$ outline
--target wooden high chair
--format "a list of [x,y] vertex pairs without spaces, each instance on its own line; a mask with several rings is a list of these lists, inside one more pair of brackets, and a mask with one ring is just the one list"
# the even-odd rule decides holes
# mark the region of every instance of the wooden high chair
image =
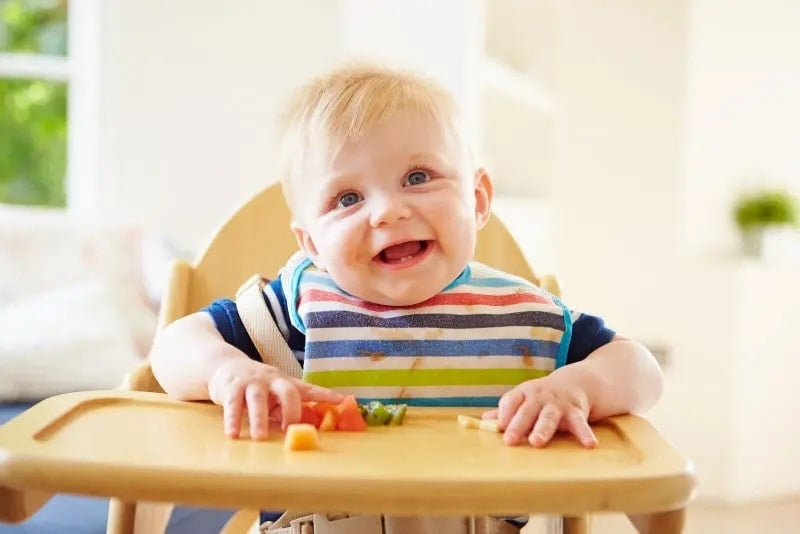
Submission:
[[[330,504],[331,508],[361,513],[426,514],[554,514],[564,516],[563,533],[588,533],[588,514],[609,511],[629,513],[641,532],[676,533],[682,530],[685,506],[694,492],[694,482],[689,463],[676,453],[645,420],[634,416],[617,417],[593,426],[601,444],[594,451],[584,450],[568,437],[560,436],[544,449],[502,447],[498,435],[457,428],[453,409],[409,408],[408,425],[391,428],[394,440],[357,440],[343,432],[322,437],[329,451],[341,450],[334,460],[284,455],[277,437],[266,442],[227,439],[222,433],[221,408],[205,403],[179,402],[166,398],[147,363],[127,376],[121,391],[76,393],[49,398],[0,428],[0,521],[20,521],[34,513],[53,493],[65,492],[111,497],[107,532],[117,534],[164,532],[174,502],[219,507],[245,506],[224,528],[223,534],[243,533],[257,520],[257,509],[315,509],[309,499]],[[221,226],[193,266],[180,260],[172,265],[159,319],[160,328],[222,296],[232,297],[240,285],[255,272],[272,278],[297,246],[289,227],[290,216],[277,183],[257,194]],[[476,259],[537,283],[557,295],[561,292],[554,277],[535,275],[512,237],[495,216],[479,235]],[[436,443],[438,448],[420,456],[421,465],[371,465],[378,473],[363,474],[357,453],[398,455],[422,443]],[[464,463],[454,466],[452,450],[464,450]],[[467,408],[456,413],[480,413]],[[289,491],[287,479],[298,485]]]

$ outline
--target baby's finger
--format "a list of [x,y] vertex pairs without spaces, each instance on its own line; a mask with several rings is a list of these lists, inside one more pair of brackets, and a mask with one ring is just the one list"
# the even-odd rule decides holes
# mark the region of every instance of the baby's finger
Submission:
[[495,409],[490,410],[483,412],[481,418],[484,419],[495,419],[495,421],[498,417],[498,412],[499,410],[495,408]]
[[567,426],[570,431],[579,441],[585,447],[592,448],[598,445],[598,440],[591,428],[587,420],[587,415],[581,410],[575,409],[570,411],[566,414]]
[[282,420],[281,411],[281,406],[276,403],[270,407],[269,417],[271,421],[275,421],[279,422]]
[[521,406],[525,399],[524,393],[517,389],[512,389],[504,394],[500,399],[498,406],[498,421],[501,429],[506,429],[510,423],[511,419]]
[[281,425],[284,431],[289,424],[299,423],[301,415],[301,395],[293,383],[285,378],[277,378],[271,382],[270,389],[272,393],[276,396],[281,407]]
[[523,437],[529,435],[542,407],[540,402],[531,399],[523,402],[512,418],[505,430],[503,441],[508,445],[515,445],[519,444]]
[[301,381],[303,380],[292,378],[291,382],[299,393],[303,401],[312,401],[338,403],[344,399],[344,395],[338,392],[316,385]]
[[269,428],[269,395],[266,384],[262,382],[255,382],[248,384],[245,390],[245,396],[248,412],[251,438],[255,440],[262,440],[268,438]]
[[529,436],[529,442],[535,447],[541,447],[547,444],[552,438],[558,427],[562,417],[561,411],[554,404],[547,404],[540,412],[532,431]]
[[227,436],[234,439],[238,438],[240,434],[241,422],[244,405],[243,393],[242,388],[235,388],[228,392],[222,403],[223,413],[224,431]]

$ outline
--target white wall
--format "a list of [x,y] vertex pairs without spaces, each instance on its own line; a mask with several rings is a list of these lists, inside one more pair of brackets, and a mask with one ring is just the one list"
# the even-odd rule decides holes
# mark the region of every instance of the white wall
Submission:
[[741,333],[734,367],[736,396],[730,412],[735,416],[735,432],[732,438],[734,455],[731,470],[733,477],[731,498],[737,500],[779,498],[800,493],[800,429],[797,424],[797,408],[800,404],[800,389],[796,386],[800,374],[800,349],[797,342],[797,327],[800,323],[800,289],[797,283],[798,266],[767,266],[754,262],[738,265],[737,272],[740,295],[737,322],[734,329]]
[[561,11],[556,67],[558,110],[555,162],[556,213],[567,214],[556,223],[558,264],[571,305],[601,313],[622,332],[647,342],[663,342],[671,349],[665,395],[650,417],[697,466],[701,498],[713,500],[761,499],[800,492],[797,462],[800,433],[790,421],[798,399],[788,381],[797,374],[797,350],[792,335],[800,289],[789,277],[762,265],[748,266],[718,253],[735,247],[728,206],[737,188],[755,173],[771,175],[773,182],[791,181],[800,186],[799,90],[800,40],[795,30],[800,17],[800,5],[794,2],[714,1],[641,3],[631,0],[610,3],[568,2]]
[[[724,334],[732,318],[724,290],[709,294],[709,284],[718,274],[700,265],[687,266],[680,259],[684,193],[683,173],[685,109],[687,11],[683,2],[642,3],[631,0],[610,3],[572,2],[561,11],[556,67],[559,114],[556,121],[555,186],[558,266],[570,305],[602,316],[621,333],[651,343],[664,343],[670,350],[665,395],[651,417],[680,450],[697,463],[703,496],[724,497],[728,487],[730,450],[725,446],[732,432],[730,367],[724,364],[729,347],[724,344]],[[707,297],[713,311],[703,307]]]
[[363,0],[340,0],[339,21],[340,34],[338,44],[341,57],[387,61],[396,66],[412,68],[435,78],[452,92],[464,111],[468,134],[473,140],[479,120],[478,91],[479,62],[483,49],[483,20],[484,0],[406,0],[402,2]]
[[671,302],[665,304],[664,311],[670,315],[668,325],[674,331],[665,339],[671,350],[669,363],[665,370],[665,390],[661,400],[648,416],[678,449],[694,463],[699,483],[698,494],[701,499],[726,502],[734,497],[734,457],[736,453],[736,368],[741,340],[738,336],[740,303],[739,296],[740,279],[735,265],[723,262],[707,263],[695,262],[678,266],[669,276],[666,283],[675,294]]
[[248,196],[276,178],[274,125],[278,109],[289,90],[311,75],[323,70],[335,55],[336,25],[337,3],[324,0],[297,2],[246,0],[223,4],[212,0],[138,0],[134,2],[117,0],[102,3],[102,21],[100,86],[101,114],[99,129],[100,148],[98,209],[106,216],[142,221],[164,230],[188,246],[196,246]]
[[791,267],[783,269],[757,263],[749,264],[731,257],[739,245],[730,214],[731,203],[743,188],[761,185],[788,185],[800,193],[800,39],[796,30],[800,17],[800,3],[788,0],[754,1],[701,0],[687,3],[689,31],[687,65],[686,159],[681,257],[688,258],[684,278],[693,295],[694,308],[678,340],[687,349],[676,353],[673,382],[687,388],[688,395],[669,400],[671,406],[693,416],[689,427],[678,418],[656,416],[677,438],[689,440],[686,431],[700,431],[703,438],[688,448],[705,471],[700,495],[727,500],[763,499],[800,492],[797,451],[800,447],[800,430],[788,422],[799,399],[789,381],[797,374],[797,351],[793,336],[800,286],[792,282]]
[[570,295],[577,299],[575,306],[604,313],[619,328],[651,340],[668,339],[673,336],[672,309],[676,293],[672,280],[679,234],[684,117],[685,49],[685,9],[680,2],[646,3],[628,0],[611,3],[569,2],[561,12],[555,61],[558,104],[554,186],[558,224],[558,263]]
[[800,5],[794,2],[716,1],[639,3],[632,0],[599,6],[589,2],[571,2],[563,9],[556,61],[559,103],[555,186],[558,211],[572,214],[558,223],[558,266],[574,305],[601,312],[623,332],[648,342],[664,342],[671,350],[665,395],[650,417],[697,466],[701,498],[716,500],[763,499],[800,491],[797,462],[800,434],[790,421],[798,399],[790,382],[797,372],[797,350],[791,334],[800,297],[787,268],[781,275],[766,266],[746,265],[718,253],[737,246],[729,218],[729,204],[739,187],[765,174],[772,183],[791,182],[800,186],[800,115],[800,41],[795,30],[800,17]]
[[797,35],[800,22],[800,2],[793,0],[697,0],[689,3],[690,39],[688,90],[689,98],[686,187],[688,212],[685,221],[686,250],[693,256],[730,251],[739,246],[730,215],[730,204],[741,189],[766,182],[773,185],[789,185],[800,195],[800,40]]

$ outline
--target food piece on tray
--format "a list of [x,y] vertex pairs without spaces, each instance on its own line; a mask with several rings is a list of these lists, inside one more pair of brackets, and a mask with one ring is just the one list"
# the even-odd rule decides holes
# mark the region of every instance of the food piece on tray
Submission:
[[396,426],[401,424],[404,418],[406,412],[407,406],[406,404],[390,404],[385,406],[389,412],[390,412],[391,416],[387,424],[392,426]]
[[349,395],[339,404],[309,401],[302,403],[301,423],[312,424],[315,428],[325,431],[341,430],[352,431],[366,430],[367,426],[380,426],[385,425],[396,426],[402,424],[407,408],[407,404],[384,404],[379,401],[372,401],[367,404],[358,404],[354,396]]
[[458,415],[458,421],[459,425],[466,428],[483,430],[496,433],[501,431],[499,427],[499,422],[495,419],[480,419],[475,417],[464,415]]
[[317,430],[312,424],[304,423],[290,424],[287,428],[284,443],[284,449],[292,451],[309,450],[315,450],[320,448],[320,442]]
[[381,402],[377,401],[372,401],[366,405],[366,413],[364,419],[368,426],[380,426],[388,423],[389,419],[391,418],[391,414]]
[[346,431],[363,431],[367,429],[366,423],[361,415],[361,411],[353,395],[348,395],[342,402],[337,405],[338,416],[337,430]]

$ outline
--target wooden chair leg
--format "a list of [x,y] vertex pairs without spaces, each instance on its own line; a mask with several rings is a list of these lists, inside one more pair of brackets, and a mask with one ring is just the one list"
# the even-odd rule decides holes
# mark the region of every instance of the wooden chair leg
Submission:
[[107,534],[163,534],[166,530],[174,505],[170,503],[142,502],[125,502],[114,499],[110,500],[107,527]]
[[244,509],[236,512],[225,524],[219,534],[249,534],[249,533],[257,530],[260,514],[258,510],[252,510]]
[[568,517],[566,516],[562,518],[562,530],[563,534],[589,534],[590,530],[590,516],[587,515],[583,516],[572,516]]
[[686,512],[685,508],[683,509],[650,514],[634,515],[628,515],[629,519],[636,529],[639,534],[681,534],[684,529]]
[[0,486],[0,518],[0,522],[17,523],[26,520],[38,511],[53,495],[34,490],[29,490],[25,491],[12,489]]
[[136,503],[123,502],[117,499],[111,499],[109,503],[109,507],[107,525],[107,534],[134,534]]
[[149,502],[138,502],[136,509],[135,527],[134,534],[161,534],[165,533],[174,507],[173,503]]

